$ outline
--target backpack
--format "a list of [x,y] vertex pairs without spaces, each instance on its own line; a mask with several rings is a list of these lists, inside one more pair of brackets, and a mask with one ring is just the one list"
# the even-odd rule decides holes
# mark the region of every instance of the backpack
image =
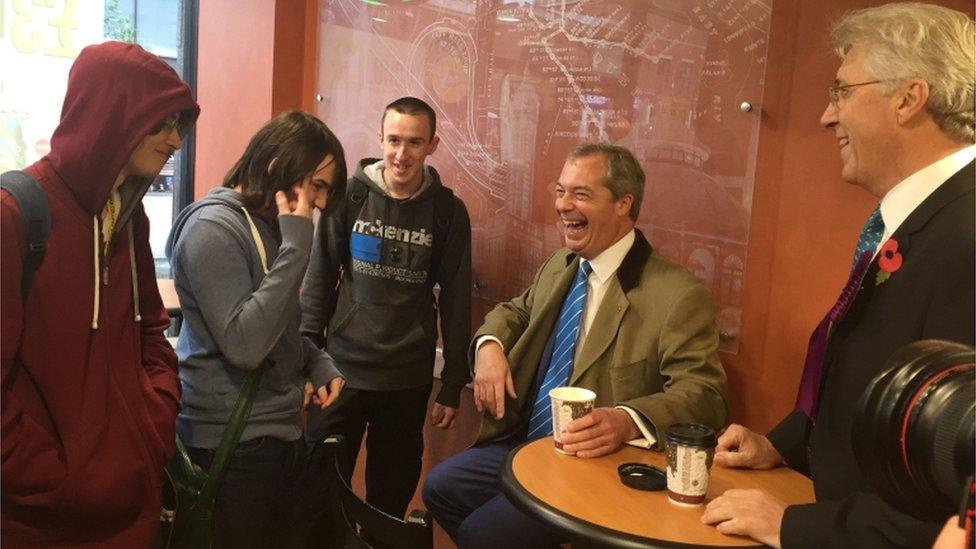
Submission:
[[46,251],[46,241],[50,232],[51,224],[50,212],[44,191],[36,181],[29,175],[21,171],[9,171],[0,175],[0,188],[7,191],[15,200],[19,208],[24,226],[26,250],[23,260],[21,291],[22,301],[26,301],[35,272],[43,261]]
[[[434,223],[432,229],[432,235],[433,239],[428,277],[428,282],[432,284],[439,269],[446,245],[448,233],[453,222],[455,208],[453,190],[441,185],[436,191],[433,201]],[[352,233],[353,227],[362,209],[365,199],[369,192],[365,183],[353,177],[349,181],[346,191],[345,206],[342,211],[344,231],[346,237]]]

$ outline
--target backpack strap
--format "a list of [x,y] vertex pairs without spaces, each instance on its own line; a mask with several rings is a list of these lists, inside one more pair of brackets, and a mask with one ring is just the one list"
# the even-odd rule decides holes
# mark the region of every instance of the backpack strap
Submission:
[[340,264],[344,266],[349,258],[349,239],[352,234],[352,228],[359,216],[359,212],[363,211],[363,206],[366,202],[366,197],[369,193],[369,190],[363,182],[353,177],[346,185],[346,198],[345,203],[342,209],[343,241],[343,257]]
[[433,242],[432,246],[430,267],[428,273],[428,279],[431,284],[435,281],[441,265],[447,245],[448,236],[454,217],[455,208],[453,191],[449,188],[442,185],[437,190],[433,200],[434,223],[432,230]]
[[26,301],[32,282],[34,274],[44,259],[46,248],[46,241],[50,232],[51,224],[50,212],[44,191],[36,181],[29,175],[21,171],[9,171],[0,175],[0,188],[7,191],[15,200],[19,208],[24,226],[26,250],[23,262],[21,291],[22,301]]

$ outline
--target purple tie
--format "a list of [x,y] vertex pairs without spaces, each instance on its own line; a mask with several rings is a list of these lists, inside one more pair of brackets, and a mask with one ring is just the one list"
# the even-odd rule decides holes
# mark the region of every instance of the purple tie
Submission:
[[819,398],[819,392],[823,374],[823,366],[828,339],[832,327],[837,324],[847,311],[854,299],[863,278],[873,258],[873,249],[862,252],[858,260],[853,267],[848,281],[835,304],[821,321],[811,336],[806,357],[804,368],[796,401],[795,409],[803,411],[812,421],[816,420]]

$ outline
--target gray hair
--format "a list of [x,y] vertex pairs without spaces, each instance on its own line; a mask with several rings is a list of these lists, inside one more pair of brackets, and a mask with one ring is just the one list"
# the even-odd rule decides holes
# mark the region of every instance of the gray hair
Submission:
[[567,159],[573,159],[587,157],[599,154],[605,158],[607,165],[607,172],[603,183],[611,192],[615,199],[619,199],[629,194],[634,198],[630,208],[629,217],[636,223],[643,197],[645,174],[632,153],[626,148],[603,142],[588,142],[578,146],[569,153]]
[[964,13],[940,6],[918,3],[892,3],[877,7],[848,12],[835,24],[830,36],[832,46],[842,60],[853,46],[863,43],[867,48],[864,66],[875,79],[892,79],[885,83],[885,93],[891,93],[899,84],[916,77],[923,79],[929,86],[929,96],[926,107],[943,133],[956,140],[970,143],[974,142],[976,115],[974,111],[974,88],[976,84],[974,53],[976,49],[976,29],[973,21]]

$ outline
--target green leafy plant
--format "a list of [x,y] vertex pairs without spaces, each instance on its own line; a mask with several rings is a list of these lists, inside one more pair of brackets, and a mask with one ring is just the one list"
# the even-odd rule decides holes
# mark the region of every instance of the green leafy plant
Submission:
[[132,18],[123,13],[118,4],[118,0],[106,0],[104,11],[104,37],[125,42],[135,43],[135,28]]

